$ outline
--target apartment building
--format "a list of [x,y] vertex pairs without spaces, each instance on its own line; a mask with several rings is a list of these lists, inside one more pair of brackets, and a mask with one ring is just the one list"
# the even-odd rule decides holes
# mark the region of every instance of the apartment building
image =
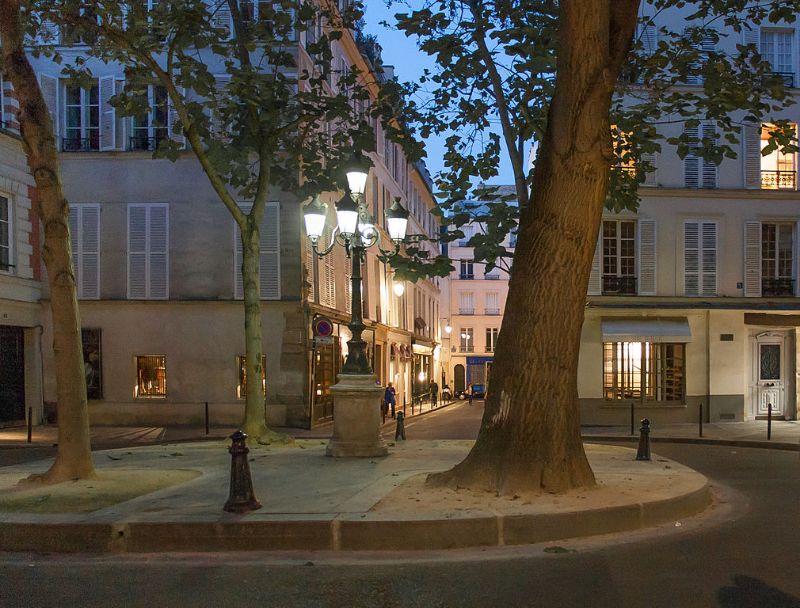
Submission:
[[[150,87],[150,108],[139,118],[119,118],[109,100],[124,83],[124,66],[92,62],[93,83],[77,83],[61,75],[61,67],[41,56],[31,58],[54,120],[66,195],[71,205],[72,240],[82,321],[90,416],[93,424],[162,424],[201,423],[207,402],[212,423],[239,423],[244,409],[244,339],[240,241],[234,221],[215,195],[192,152],[184,149],[175,162],[152,158],[152,150],[161,138],[169,137],[172,117],[163,89]],[[270,424],[307,427],[333,417],[331,390],[346,353],[347,325],[350,314],[349,261],[341,248],[322,260],[315,257],[302,230],[301,201],[294,192],[271,191],[261,231],[261,287],[266,409]],[[429,375],[439,337],[434,323],[440,290],[434,280],[410,286],[402,296],[393,295],[392,277],[371,250],[364,268],[364,310],[368,312],[366,337],[380,382],[394,381],[410,399],[413,377]],[[408,232],[437,234],[430,179],[422,164],[409,163],[398,146],[388,140],[376,123],[378,140],[366,196],[370,211],[382,222],[384,211],[396,196],[413,213]],[[359,33],[348,31],[331,46],[338,74],[355,66],[365,73],[372,73],[376,45],[367,47]],[[57,41],[64,64],[72,62],[86,47],[62,30]],[[55,392],[52,356],[44,355],[44,401],[52,410]],[[314,30],[297,34],[295,50],[299,69],[312,64],[306,49]],[[320,315],[332,321],[332,336],[316,336],[312,327]],[[222,23],[231,16],[223,2],[215,16]],[[52,332],[49,320],[44,320],[44,340],[49,342]]]
[[30,415],[32,422],[38,423],[42,417],[41,377],[42,373],[42,333],[44,313],[40,304],[41,290],[40,225],[33,208],[35,197],[34,181],[28,170],[15,117],[18,105],[13,92],[6,81],[0,84],[0,228],[0,427],[23,424]]
[[[797,155],[773,152],[763,157],[769,125],[745,124],[737,160],[725,159],[719,167],[690,154],[681,160],[667,144],[654,160],[655,170],[640,189],[641,205],[636,213],[605,213],[592,268],[580,356],[579,389],[583,424],[623,424],[632,403],[655,423],[697,421],[701,410],[705,421],[734,421],[764,417],[771,407],[774,416],[796,420],[800,403],[798,327],[800,323],[800,202],[797,187]],[[797,25],[776,23],[738,33],[720,30],[719,51],[741,43],[758,45],[763,56],[795,91],[800,82]],[[672,9],[657,14],[656,23],[680,32],[688,10]],[[665,136],[679,135],[682,123],[658,126]],[[778,117],[799,123],[800,111],[795,105]],[[701,124],[694,133],[714,137],[714,125]],[[656,30],[648,29],[642,38],[655,45]],[[685,85],[698,88],[703,82],[693,81]]]

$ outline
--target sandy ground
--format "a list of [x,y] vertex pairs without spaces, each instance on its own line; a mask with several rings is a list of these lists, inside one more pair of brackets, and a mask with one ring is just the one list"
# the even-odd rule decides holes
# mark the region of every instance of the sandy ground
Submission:
[[582,489],[560,494],[543,493],[520,496],[498,496],[492,492],[478,492],[465,489],[427,488],[423,485],[428,474],[418,474],[407,479],[376,504],[371,510],[383,514],[417,514],[425,512],[443,512],[452,516],[459,516],[471,511],[479,511],[503,514],[566,512],[630,504],[633,499],[652,501],[674,495],[678,485],[689,491],[703,487],[706,482],[705,477],[678,463],[654,455],[651,462],[637,462],[631,467],[637,451],[623,447],[587,444],[586,451],[598,485],[592,489]]
[[0,474],[0,512],[21,512],[47,514],[66,513],[87,513],[119,503],[165,488],[186,482],[201,475],[200,471],[186,469],[156,470],[119,469],[112,471],[99,471],[95,479],[70,481],[52,485],[36,485],[20,482],[19,474],[9,473]]

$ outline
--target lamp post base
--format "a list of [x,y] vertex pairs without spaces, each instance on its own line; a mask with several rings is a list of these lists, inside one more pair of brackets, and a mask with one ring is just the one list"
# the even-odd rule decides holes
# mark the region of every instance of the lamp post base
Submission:
[[338,383],[330,388],[334,397],[334,424],[333,433],[326,450],[326,454],[335,458],[384,456],[388,454],[388,448],[380,434],[380,425],[381,419],[380,404],[383,388],[376,384],[376,376],[372,374],[339,374]]

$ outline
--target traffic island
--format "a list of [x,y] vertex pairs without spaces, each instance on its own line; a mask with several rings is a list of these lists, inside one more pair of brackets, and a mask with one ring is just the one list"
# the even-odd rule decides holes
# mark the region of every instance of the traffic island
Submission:
[[[148,470],[154,475],[176,468],[176,457],[186,469],[202,472],[198,477],[112,504],[104,503],[82,512],[14,510],[0,508],[0,551],[92,552],[232,551],[237,550],[429,550],[516,545],[641,529],[700,514],[710,505],[712,498],[707,479],[689,468],[654,455],[651,462],[636,462],[634,449],[587,444],[587,453],[598,481],[597,488],[556,495],[547,494],[501,497],[490,493],[423,488],[424,478],[430,472],[446,469],[463,459],[473,443],[469,441],[408,441],[391,446],[388,458],[338,459],[325,457],[325,441],[299,441],[297,448],[258,446],[248,454],[255,493],[263,504],[260,510],[239,514],[222,511],[228,494],[230,460],[225,443],[181,444],[178,458],[174,446],[155,446],[95,453],[96,465],[100,475]],[[0,469],[4,480],[15,475],[22,477],[46,468],[47,461]],[[49,491],[56,494],[59,486],[50,486]]]

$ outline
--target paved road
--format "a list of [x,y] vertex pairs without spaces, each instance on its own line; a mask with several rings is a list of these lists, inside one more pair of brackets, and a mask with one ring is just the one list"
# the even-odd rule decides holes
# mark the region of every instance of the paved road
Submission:
[[[437,554],[420,553],[409,555],[370,554],[357,556],[245,554],[81,558],[58,556],[0,556],[0,606],[128,607],[227,606],[359,608],[576,607],[641,607],[800,608],[800,460],[797,453],[715,446],[658,444],[657,452],[692,466],[714,479],[725,501],[709,519],[679,522],[655,531],[561,543],[556,554],[544,546]],[[456,407],[423,417],[409,425],[409,435],[421,438],[444,435],[463,436],[474,430],[481,408]]]

